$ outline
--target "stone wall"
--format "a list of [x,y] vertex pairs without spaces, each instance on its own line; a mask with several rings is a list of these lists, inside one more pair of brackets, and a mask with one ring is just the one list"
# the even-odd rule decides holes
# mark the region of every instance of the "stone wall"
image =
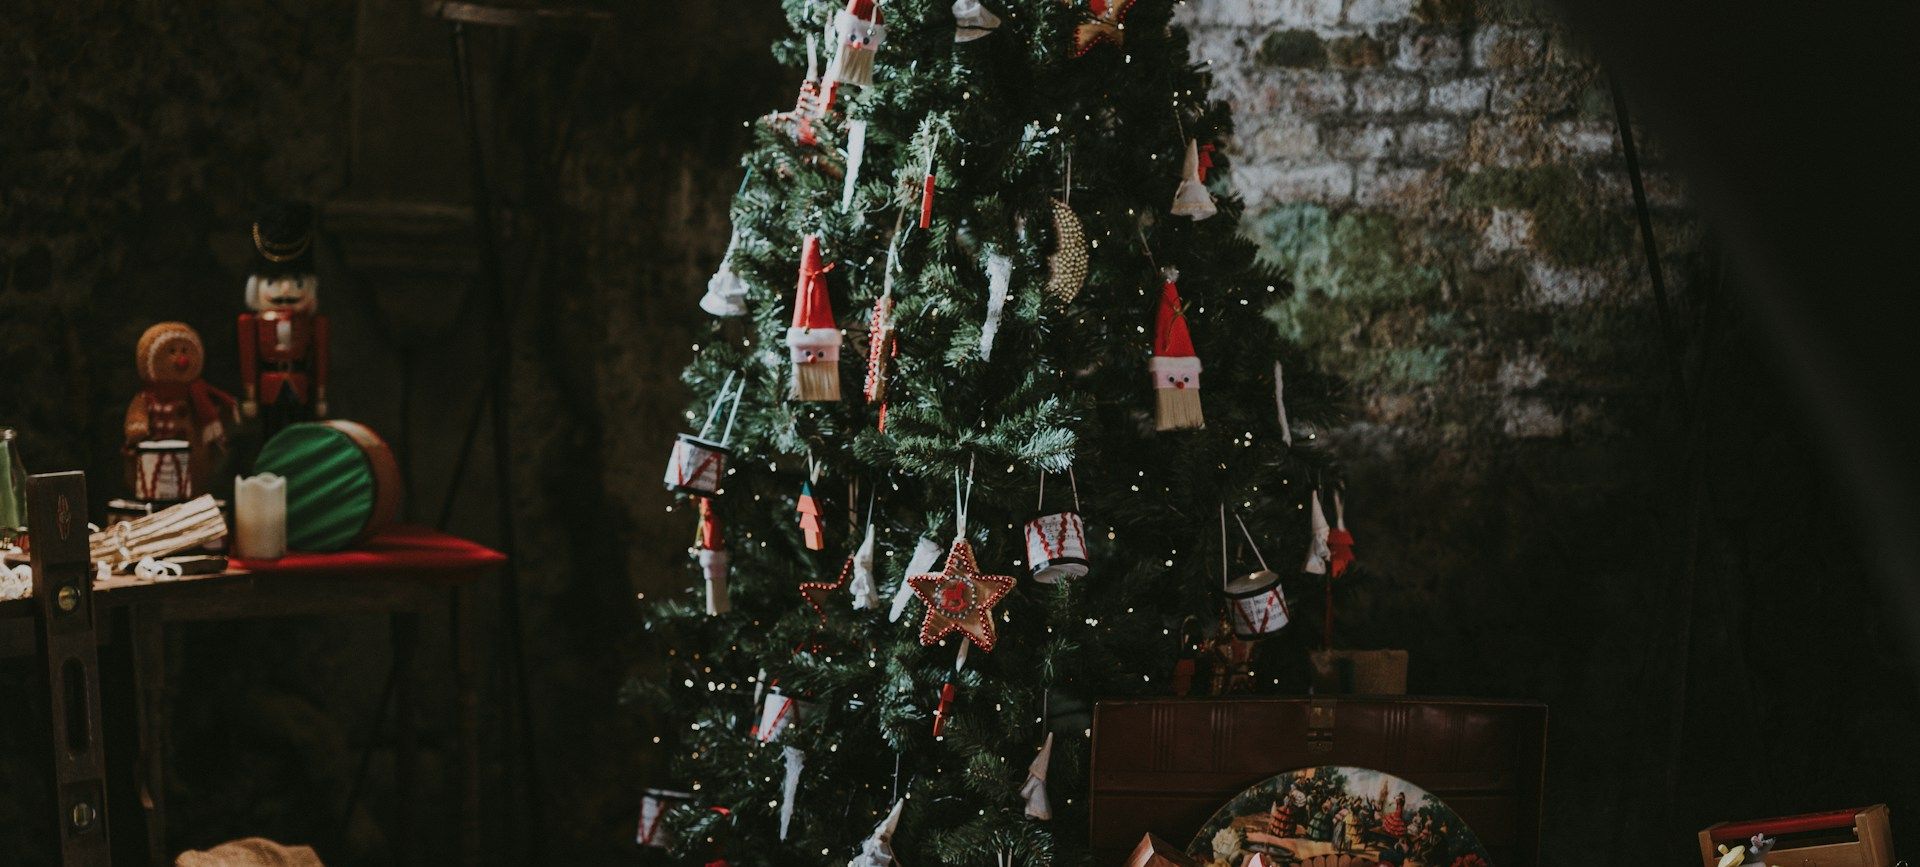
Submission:
[[1523,0],[1190,0],[1180,15],[1215,77],[1213,95],[1235,105],[1238,133],[1224,145],[1248,208],[1248,231],[1291,276],[1297,291],[1270,313],[1284,336],[1345,382],[1349,419],[1323,434],[1349,466],[1351,514],[1364,571],[1340,591],[1338,639],[1345,646],[1410,648],[1413,692],[1541,699],[1550,704],[1546,864],[1604,864],[1627,852],[1686,859],[1692,832],[1713,821],[1880,800],[1912,801],[1911,760],[1887,761],[1920,703],[1852,545],[1845,506],[1739,293],[1714,262],[1711,242],[1646,129],[1639,132],[1653,223],[1674,308],[1673,368],[1669,364],[1640,244],[1607,78],[1550,11]]

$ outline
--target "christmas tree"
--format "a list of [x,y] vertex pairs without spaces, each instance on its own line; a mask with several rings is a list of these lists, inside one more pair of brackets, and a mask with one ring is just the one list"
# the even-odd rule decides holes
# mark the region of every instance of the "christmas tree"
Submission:
[[[1277,377],[1286,352],[1264,312],[1287,288],[1236,232],[1241,209],[1217,144],[1232,131],[1165,0],[1113,4],[1095,0],[854,0],[845,8],[788,0],[796,36],[774,50],[807,75],[795,107],[759,122],[732,211],[733,239],[701,305],[717,317],[684,378],[697,397],[666,477],[680,491],[706,587],[648,604],[648,652],[665,662],[629,696],[663,721],[666,769],[650,790],[639,835],[678,863],[886,865],[896,850],[908,864],[1083,863],[1090,708],[1097,699],[1231,688],[1304,693],[1313,626],[1276,631],[1289,613],[1266,568],[1285,574],[1301,622],[1321,585],[1301,580],[1302,551],[1315,566],[1317,491],[1337,486],[1302,420],[1326,419],[1323,382],[1293,376],[1281,408]],[[1269,635],[1232,671],[1192,657],[1229,626]],[[1223,582],[1249,574],[1239,601],[1223,596]]]

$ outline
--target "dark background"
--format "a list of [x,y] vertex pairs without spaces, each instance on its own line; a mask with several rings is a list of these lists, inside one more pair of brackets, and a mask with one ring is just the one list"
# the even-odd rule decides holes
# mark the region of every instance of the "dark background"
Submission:
[[[514,484],[548,860],[568,864],[631,861],[631,821],[649,774],[645,710],[618,706],[636,593],[682,588],[688,516],[668,514],[656,473],[682,406],[675,378],[705,317],[693,304],[723,247],[744,122],[791,100],[794,81],[766,57],[783,24],[774,2],[624,6],[594,36],[567,30],[477,36],[485,128],[511,242],[512,339],[490,344],[480,319],[466,160],[445,30],[407,2],[157,4],[32,3],[0,29],[0,422],[20,428],[32,469],[88,468],[97,500],[115,493],[120,416],[135,387],[130,347],[148,323],[181,318],[206,335],[213,382],[232,389],[233,328],[250,253],[246,228],[258,200],[290,195],[322,204],[322,306],[335,322],[334,412],[385,432],[406,461],[416,522],[436,519],[483,363],[513,353]],[[1877,203],[1892,195],[1880,136],[1838,134],[1868,116],[1886,58],[1861,54],[1794,22],[1724,5],[1673,12],[1649,3],[1634,16],[1573,5],[1568,18],[1598,38],[1593,53],[1621,75],[1665,162],[1696,193],[1699,242],[1675,279],[1675,389],[1646,303],[1590,310],[1587,337],[1613,349],[1556,365],[1551,384],[1605,382],[1604,424],[1520,437],[1455,400],[1463,436],[1410,441],[1377,433],[1396,393],[1355,377],[1356,424],[1335,434],[1350,469],[1363,574],[1341,612],[1346,644],[1410,648],[1415,692],[1542,698],[1553,707],[1546,813],[1548,863],[1602,863],[1633,852],[1686,858],[1694,831],[1712,821],[1887,801],[1904,838],[1920,833],[1920,762],[1906,746],[1920,718],[1901,590],[1909,586],[1911,467],[1892,446],[1894,400],[1871,400],[1869,371],[1896,378],[1911,370],[1892,294],[1912,281]],[[391,758],[371,716],[387,663],[384,622],[342,619],[178,628],[168,649],[177,679],[172,842],[196,847],[251,833],[315,845],[339,864],[386,860]],[[40,699],[25,660],[0,665],[0,852],[45,851]],[[524,775],[511,770],[500,634],[488,645],[488,828],[500,853],[525,843]],[[492,541],[493,488],[484,437],[454,510],[452,530]],[[451,739],[444,691],[424,703],[426,780],[437,782]],[[372,791],[344,829],[340,813],[360,748],[375,745]],[[449,793],[428,790],[429,851],[452,851]],[[1505,336],[1553,337],[1555,321],[1503,318]],[[444,622],[427,634],[427,671],[444,664]],[[1492,302],[1468,293],[1445,300],[1469,317]],[[1359,232],[1342,244],[1394,256],[1378,237]],[[1463,397],[1472,379],[1442,378],[1441,398]],[[1502,20],[1520,14],[1497,3],[1462,14]]]

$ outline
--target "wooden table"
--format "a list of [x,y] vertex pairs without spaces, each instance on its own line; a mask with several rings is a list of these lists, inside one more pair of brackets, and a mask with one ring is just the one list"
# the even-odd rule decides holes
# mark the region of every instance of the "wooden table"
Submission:
[[[127,675],[102,681],[108,768],[108,819],[117,863],[172,863],[165,839],[165,782],[171,713],[164,655],[166,626],[175,623],[360,613],[389,615],[395,674],[396,778],[401,791],[395,817],[399,863],[421,863],[421,853],[406,850],[415,841],[412,791],[415,785],[414,718],[418,678],[413,663],[419,647],[421,616],[443,605],[449,616],[456,700],[462,863],[482,862],[479,817],[478,681],[472,596],[475,584],[506,557],[482,546],[422,528],[400,527],[386,531],[354,551],[323,555],[296,554],[272,563],[241,564],[226,572],[159,582],[123,576],[93,583],[96,626],[106,669],[116,668]],[[38,650],[33,599],[0,601],[0,657],[34,655]]]

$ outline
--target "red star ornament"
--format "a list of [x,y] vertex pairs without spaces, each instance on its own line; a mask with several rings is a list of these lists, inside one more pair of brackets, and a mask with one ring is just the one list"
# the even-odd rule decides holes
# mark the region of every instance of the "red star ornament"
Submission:
[[826,605],[833,595],[844,587],[851,573],[854,563],[853,558],[849,557],[845,562],[836,580],[832,583],[818,582],[804,582],[799,585],[800,592],[819,617],[821,626],[825,626],[828,619]]
[[1083,56],[1104,41],[1119,47],[1124,45],[1124,20],[1135,0],[1088,0],[1088,18],[1078,25],[1074,31],[1075,57]]
[[1009,576],[980,574],[972,547],[965,538],[956,538],[953,543],[942,572],[909,576],[908,580],[915,593],[928,607],[920,632],[920,642],[925,646],[931,646],[950,633],[958,631],[984,652],[991,652],[996,644],[997,636],[992,615],[993,607],[1015,586],[1015,579]]

